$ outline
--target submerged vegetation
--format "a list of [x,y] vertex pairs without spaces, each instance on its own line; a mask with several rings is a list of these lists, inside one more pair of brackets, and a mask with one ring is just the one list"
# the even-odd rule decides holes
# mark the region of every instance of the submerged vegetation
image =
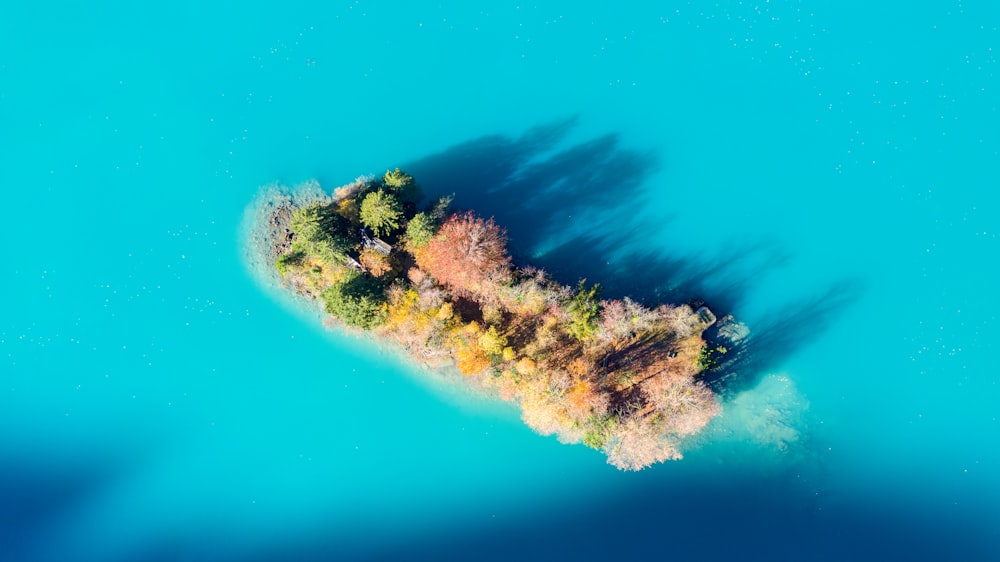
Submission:
[[420,211],[420,192],[412,177],[396,168],[380,178],[364,178],[337,190],[333,196],[275,208],[269,224],[281,236],[273,236],[273,264],[287,288],[321,303],[325,312],[343,324],[397,343],[419,362],[435,367],[452,366],[475,383],[520,406],[524,422],[543,435],[555,434],[564,443],[582,443],[606,454],[611,465],[633,471],[664,460],[680,458],[681,440],[701,430],[720,410],[716,397],[698,378],[699,373],[716,367],[723,349],[706,346],[701,333],[716,320],[708,308],[685,305],[661,305],[651,310],[627,298],[602,301],[600,286],[582,279],[574,289],[559,283],[542,270],[514,264],[508,252],[506,231],[494,221],[469,212],[448,213],[449,199],[437,200]]

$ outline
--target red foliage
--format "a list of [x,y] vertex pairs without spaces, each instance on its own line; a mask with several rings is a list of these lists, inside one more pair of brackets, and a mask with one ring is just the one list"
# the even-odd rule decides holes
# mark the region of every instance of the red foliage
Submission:
[[506,242],[506,231],[495,223],[493,219],[483,219],[470,212],[453,215],[443,223],[437,235],[418,254],[418,264],[438,281],[456,292],[481,297],[488,297],[492,289],[510,275],[510,258],[507,253]]

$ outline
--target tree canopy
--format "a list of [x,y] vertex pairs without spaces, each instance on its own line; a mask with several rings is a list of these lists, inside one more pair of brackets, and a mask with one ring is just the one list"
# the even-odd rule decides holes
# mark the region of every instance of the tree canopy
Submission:
[[510,258],[507,253],[505,230],[497,225],[493,219],[483,219],[469,212],[454,215],[442,224],[438,234],[433,237],[418,257],[418,263],[441,283],[459,292],[482,293],[487,286],[502,281],[510,274]]
[[403,200],[417,202],[420,198],[420,191],[412,176],[402,171],[398,167],[393,171],[387,171],[383,177],[383,183],[388,191],[396,195]]
[[568,309],[571,321],[566,330],[572,336],[581,341],[586,341],[597,333],[600,306],[599,295],[601,288],[598,283],[586,289],[586,279],[581,279],[578,284],[576,291],[569,304]]
[[481,349],[489,356],[497,357],[502,356],[504,349],[507,345],[508,339],[504,336],[498,333],[496,327],[491,325],[488,329],[479,336],[478,343]]
[[406,234],[413,248],[421,248],[427,245],[435,233],[435,222],[425,213],[417,213],[409,222],[406,229]]
[[362,223],[369,228],[378,236],[390,233],[399,228],[400,220],[403,215],[401,204],[395,196],[380,189],[366,195],[361,203],[360,216]]
[[393,171],[387,171],[382,178],[386,186],[392,188],[397,189],[413,183],[413,177],[402,171],[398,167]]
[[356,273],[352,273],[345,276],[341,281],[326,288],[321,295],[327,312],[349,325],[365,329],[371,329],[383,322],[386,314],[385,299],[382,285],[374,278]]
[[291,219],[290,226],[295,235],[294,249],[298,252],[305,254],[315,255],[328,264],[343,263],[346,259],[346,254],[352,245],[347,235],[350,227],[348,221],[331,209],[319,204],[315,204],[310,206],[301,208],[295,211]]

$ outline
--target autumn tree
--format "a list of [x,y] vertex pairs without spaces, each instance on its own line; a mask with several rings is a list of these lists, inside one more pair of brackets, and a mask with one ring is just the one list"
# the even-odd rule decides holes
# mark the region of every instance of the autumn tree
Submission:
[[506,280],[510,272],[510,261],[506,247],[506,232],[491,219],[483,219],[470,212],[454,215],[447,220],[418,256],[418,264],[432,275],[437,281],[458,292],[484,297],[497,284]]
[[508,341],[506,337],[498,333],[496,327],[491,325],[488,329],[479,336],[478,341],[480,348],[489,356],[498,358],[502,356]]
[[403,215],[401,206],[398,199],[393,195],[382,190],[378,190],[367,194],[362,201],[360,209],[360,218],[363,224],[368,227],[378,236],[392,232],[399,227],[399,222]]
[[608,344],[615,341],[627,340],[637,335],[648,331],[662,321],[661,317],[655,312],[626,297],[621,300],[604,301],[601,312],[600,327],[597,337],[601,344]]
[[696,433],[706,426],[720,411],[720,406],[712,390],[702,383],[688,377],[672,377],[662,374],[650,378],[643,383],[642,391],[649,405],[654,407],[663,421],[664,430],[678,437],[682,437]]
[[650,465],[672,459],[680,459],[682,455],[677,448],[677,439],[671,435],[663,433],[657,425],[648,419],[637,416],[630,416],[620,420],[612,429],[603,444],[603,448],[608,456],[608,463],[622,470],[639,470]]
[[380,277],[391,270],[392,266],[387,256],[376,250],[370,248],[366,248],[359,254],[359,261],[364,268],[374,277]]

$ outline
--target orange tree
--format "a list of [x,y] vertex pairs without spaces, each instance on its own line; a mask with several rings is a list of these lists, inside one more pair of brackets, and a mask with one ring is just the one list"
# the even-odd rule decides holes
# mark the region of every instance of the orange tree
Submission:
[[441,225],[439,231],[418,254],[418,264],[429,273],[440,283],[461,294],[483,297],[510,275],[510,258],[507,253],[505,230],[496,224],[493,219],[483,219],[470,212],[453,215]]

